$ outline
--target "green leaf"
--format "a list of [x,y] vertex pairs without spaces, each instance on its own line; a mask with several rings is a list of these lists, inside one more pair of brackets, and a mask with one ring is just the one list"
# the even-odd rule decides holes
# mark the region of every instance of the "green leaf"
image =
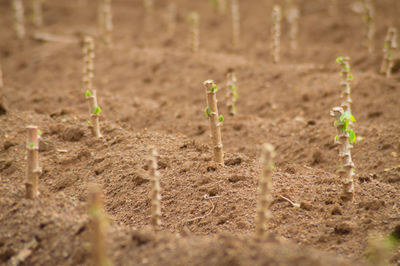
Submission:
[[35,146],[33,142],[30,142],[28,143],[29,147],[33,148]]
[[334,123],[335,128],[338,124],[340,122],[336,120],[335,120]]
[[393,54],[392,52],[388,52],[387,55],[388,58],[392,58]]
[[37,133],[40,137],[42,135],[42,131],[39,129],[38,128]]
[[351,80],[351,82],[354,78],[353,74],[350,73],[348,76],[349,80]]
[[87,123],[90,127],[91,124],[91,121],[87,121]]
[[93,112],[94,114],[99,115],[101,113],[102,109],[98,106],[96,106]]
[[224,118],[223,115],[220,115],[218,119],[220,123],[221,121],[221,123],[224,122]]
[[345,120],[342,128],[342,131],[346,131],[348,127],[349,123],[349,120]]
[[341,167],[341,165],[339,165],[338,164],[337,169],[340,169]]
[[350,66],[349,65],[345,65],[344,68],[345,70],[349,71],[350,70]]
[[343,59],[342,55],[340,58],[339,56],[336,60],[337,63],[342,63],[344,59]]
[[356,120],[353,115],[351,115],[350,120],[352,122],[356,122]]
[[347,129],[347,131],[349,134],[349,142],[351,143],[355,143],[356,141],[356,136],[353,130],[351,129]]
[[233,91],[237,91],[237,87],[233,85],[229,88]]
[[208,118],[211,113],[211,110],[208,106],[205,110],[206,117]]
[[233,95],[234,98],[237,99],[238,99],[238,94],[235,92]]
[[87,97],[90,97],[92,94],[88,89],[85,93],[86,98]]
[[334,139],[334,143],[336,143],[338,140],[338,136],[336,135]]
[[217,92],[218,89],[216,84],[213,84],[210,89],[210,92]]

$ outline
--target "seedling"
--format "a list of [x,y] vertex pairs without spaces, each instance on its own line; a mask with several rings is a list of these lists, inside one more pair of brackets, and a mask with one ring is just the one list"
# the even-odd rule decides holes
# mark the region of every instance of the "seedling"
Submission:
[[190,24],[191,28],[191,34],[190,45],[193,53],[194,53],[198,52],[199,48],[199,16],[197,12],[191,12],[189,15],[188,20]]
[[88,123],[88,125],[91,130],[93,135],[97,138],[103,137],[102,136],[100,132],[99,118],[101,111],[102,111],[100,107],[98,106],[97,101],[96,91],[94,89],[92,92],[86,91],[85,95],[88,102],[89,108],[90,119],[91,119],[90,123]]
[[43,0],[33,0],[32,2],[33,18],[32,16],[33,22],[33,23],[36,27],[40,27],[44,24],[43,23],[42,6]]
[[352,72],[351,74],[350,62],[349,64],[350,58],[348,57],[338,57],[335,62],[339,63],[342,67],[341,74],[342,79],[340,84],[342,88],[342,92],[341,95],[342,99],[342,103],[341,105],[343,108],[345,112],[350,112],[351,114],[351,105],[352,101],[351,96],[351,83],[354,78]]
[[256,239],[262,240],[266,233],[266,221],[271,217],[270,206],[272,202],[272,172],[274,168],[273,158],[275,157],[275,151],[273,146],[269,144],[263,144],[261,154],[261,158],[260,160],[262,169],[261,171],[258,188],[258,198],[256,215],[255,222],[255,235]]
[[223,148],[221,134],[221,130],[222,122],[224,121],[223,116],[218,115],[218,111],[216,93],[218,89],[213,80],[208,80],[203,83],[206,91],[206,103],[207,101],[206,115],[209,120],[213,147],[214,153],[214,161],[222,166],[224,164],[223,157]]
[[93,265],[106,266],[112,265],[107,256],[107,241],[108,219],[105,213],[103,199],[101,189],[97,185],[91,184],[89,187],[89,200],[88,212],[90,221],[89,225],[90,229],[91,255],[92,263]]
[[365,33],[365,40],[366,46],[370,55],[374,52],[374,46],[375,26],[375,10],[373,4],[371,0],[364,0],[363,3],[363,8],[364,12],[363,16],[364,22],[366,26]]
[[271,43],[272,51],[273,63],[277,64],[280,60],[280,46],[281,26],[281,7],[277,5],[276,4],[273,8],[272,15],[272,27],[271,31],[272,35],[272,45]]
[[237,79],[235,73],[233,69],[229,69],[227,73],[227,92],[226,97],[227,105],[229,109],[229,114],[233,117],[236,113],[236,104],[238,97],[238,92]]
[[151,152],[148,159],[148,163],[149,177],[151,181],[151,186],[152,188],[150,196],[151,200],[151,224],[154,230],[159,230],[161,225],[161,204],[160,181],[160,175],[158,170],[158,164],[157,160],[158,154],[157,150],[154,148],[149,149]]
[[297,49],[298,43],[297,45],[298,29],[299,28],[298,24],[300,13],[299,9],[291,0],[289,3],[288,10],[286,15],[286,19],[288,23],[290,28],[289,31],[290,47],[292,51],[298,50]]
[[336,107],[332,109],[331,114],[335,118],[334,125],[337,130],[337,135],[335,138],[335,143],[339,145],[339,151],[340,163],[338,168],[338,172],[341,178],[342,182],[342,194],[341,198],[345,201],[352,200],[354,195],[354,183],[353,179],[354,173],[354,165],[351,154],[352,144],[356,142],[356,136],[353,130],[349,126],[351,123],[356,121],[353,116],[349,111],[344,111],[343,107]]
[[383,50],[384,56],[380,73],[386,75],[387,78],[390,78],[392,74],[392,69],[394,65],[393,56],[394,50],[397,49],[397,29],[393,27],[390,27],[386,36]]
[[88,36],[86,36],[83,41],[83,48],[84,60],[82,85],[84,90],[88,92],[92,91],[93,87],[94,67],[94,60],[95,56],[94,49],[94,41],[92,37]]
[[232,22],[232,41],[233,49],[237,49],[239,47],[240,41],[240,11],[239,4],[238,0],[231,0],[231,4]]
[[174,36],[176,29],[177,10],[176,3],[175,1],[170,1],[168,5],[167,24],[167,33],[169,38],[171,38]]
[[23,38],[25,35],[24,16],[24,9],[22,0],[12,0],[12,4],[14,12],[14,29],[18,38],[19,39],[23,39]]
[[38,183],[39,177],[42,171],[39,165],[39,140],[40,136],[38,133],[39,131],[37,126],[31,126],[33,125],[27,127],[27,143],[26,147],[27,151],[27,173],[25,186],[26,188],[26,198],[31,199],[35,199],[38,195]]

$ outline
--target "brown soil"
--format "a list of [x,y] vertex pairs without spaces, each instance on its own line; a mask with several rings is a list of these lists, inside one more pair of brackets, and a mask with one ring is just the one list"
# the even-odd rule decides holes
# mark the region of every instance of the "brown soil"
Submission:
[[[230,49],[230,15],[221,16],[205,1],[178,1],[179,11],[176,37],[166,38],[165,19],[166,2],[157,1],[152,29],[144,30],[144,14],[140,1],[115,0],[113,4],[114,20],[114,47],[110,50],[98,40],[96,44],[95,83],[102,112],[101,121],[103,140],[94,140],[87,127],[87,104],[80,86],[82,63],[80,44],[40,42],[27,38],[20,43],[12,30],[12,13],[7,1],[1,1],[0,55],[6,86],[0,92],[0,203],[0,264],[12,264],[20,252],[32,252],[20,265],[89,265],[87,189],[89,183],[100,183],[105,195],[105,208],[111,219],[109,238],[109,254],[115,265],[365,265],[364,254],[370,232],[388,236],[400,225],[399,106],[400,66],[397,60],[394,76],[390,80],[377,74],[382,57],[380,49],[388,25],[400,26],[397,19],[400,1],[382,0],[376,3],[377,20],[376,53],[368,57],[362,45],[362,17],[351,10],[351,1],[338,0],[340,13],[333,17],[328,14],[326,1],[299,1],[302,15],[299,50],[293,54],[289,49],[285,22],[283,28],[281,64],[273,65],[269,49],[269,19],[273,1],[241,1],[242,47],[236,52]],[[334,60],[340,55],[350,55],[355,80],[353,84],[353,112],[357,120],[353,128],[362,139],[353,148],[353,160],[356,166],[356,194],[353,203],[340,202],[340,180],[335,171],[338,163],[338,151],[333,142],[335,132],[329,112],[331,108],[340,104],[339,67]],[[44,32],[81,38],[84,34],[96,34],[96,6],[94,0],[80,1],[46,1]],[[273,144],[277,152],[273,181],[272,217],[266,226],[272,234],[260,244],[253,240],[257,182],[259,174],[259,148],[264,141]],[[218,93],[220,113],[225,114],[222,136],[225,152],[225,167],[218,167],[212,162],[208,123],[204,113],[205,97],[202,81],[213,78],[222,87]],[[43,132],[39,159],[44,169],[40,179],[40,197],[34,201],[24,199],[25,159],[25,126],[29,124],[37,124]],[[148,146],[158,147],[162,194],[162,232],[154,233],[148,230],[150,211],[150,184],[145,169]],[[225,102],[225,73],[230,68],[235,68],[239,82],[238,116],[230,117]],[[197,55],[190,54],[187,15],[192,10],[199,10],[201,23],[201,49]],[[396,248],[391,258],[392,265],[400,265],[400,249]],[[278,196],[286,196],[301,205],[300,209],[293,207]],[[30,35],[35,30],[29,24],[27,31]]]

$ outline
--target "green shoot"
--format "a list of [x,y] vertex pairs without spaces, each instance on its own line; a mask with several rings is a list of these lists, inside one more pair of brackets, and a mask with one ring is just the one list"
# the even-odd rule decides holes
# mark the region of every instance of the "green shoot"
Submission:
[[218,88],[215,84],[211,86],[210,91],[211,92],[217,92],[218,90]]
[[[355,132],[351,129],[349,127],[350,122],[356,122],[356,120],[353,115],[349,112],[345,112],[340,116],[339,121],[335,121],[334,124],[336,127],[340,121],[343,125],[341,129],[342,132],[347,132],[349,135],[349,142],[351,143],[355,143],[356,141],[356,136]],[[335,144],[338,140],[338,136],[335,136]]]
[[343,63],[344,59],[343,57],[338,57],[336,60],[337,63]]
[[92,94],[88,89],[85,93],[86,98],[87,97],[90,97]]
[[101,113],[102,109],[98,106],[96,106],[93,112],[94,114],[99,115]]
[[348,76],[349,80],[351,80],[351,82],[354,78],[353,74],[350,73]]
[[42,131],[39,129],[38,128],[37,133],[40,137],[42,135]]
[[208,106],[205,110],[206,117],[208,118],[209,117],[211,113],[211,110]]
[[221,121],[221,123],[224,122],[224,118],[223,115],[220,115],[218,119],[220,123]]
[[35,146],[33,142],[29,142],[28,146],[29,144],[29,147],[33,148]]
[[90,127],[91,124],[91,121],[88,120],[87,123]]

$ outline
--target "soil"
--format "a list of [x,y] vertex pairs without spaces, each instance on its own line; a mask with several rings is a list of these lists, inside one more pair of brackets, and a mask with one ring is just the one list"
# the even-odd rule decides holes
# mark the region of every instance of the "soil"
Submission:
[[[400,28],[398,17],[400,2],[393,0],[376,1],[376,51],[370,56],[362,45],[364,24],[361,15],[353,11],[354,1],[338,0],[338,13],[329,15],[327,1],[298,1],[301,12],[299,49],[291,52],[287,35],[288,24],[283,22],[281,63],[274,65],[270,53],[270,15],[274,1],[241,1],[241,48],[232,51],[230,14],[221,15],[206,1],[178,1],[177,31],[173,38],[167,37],[165,20],[168,1],[157,1],[152,25],[146,25],[141,1],[113,1],[114,27],[113,48],[105,47],[97,33],[97,3],[93,0],[75,1],[46,1],[44,5],[44,26],[40,31],[80,39],[88,33],[97,37],[94,81],[100,106],[102,139],[94,139],[87,126],[87,105],[81,85],[82,57],[81,43],[41,42],[30,38],[35,30],[27,18],[27,37],[22,41],[17,40],[12,29],[13,17],[8,1],[0,1],[0,55],[5,85],[0,91],[0,265],[90,265],[90,247],[88,238],[87,189],[89,183],[100,183],[105,197],[105,209],[110,218],[108,254],[116,265],[366,265],[366,247],[371,234],[399,236],[400,216],[400,132],[399,115],[400,61],[397,55],[393,76],[389,80],[378,73],[382,57],[381,47],[389,24]],[[359,138],[352,152],[356,168],[354,201],[345,203],[340,200],[341,182],[337,174],[338,150],[334,143],[335,129],[329,111],[340,104],[340,68],[334,61],[340,55],[350,55],[354,81],[352,85],[353,113],[357,120],[353,126]],[[258,243],[253,237],[258,178],[260,173],[259,157],[261,143],[272,143],[276,150],[273,190],[272,216],[266,225],[270,236]],[[204,114],[205,98],[202,81],[212,79],[221,86],[217,94],[220,111],[226,117],[221,132],[225,155],[225,167],[213,164],[208,122]],[[30,124],[38,125],[43,133],[40,145],[40,163],[44,169],[40,179],[40,196],[35,200],[24,199],[26,158],[25,149],[25,127]],[[146,166],[149,146],[158,148],[162,195],[162,231],[156,233],[150,230],[150,184]],[[226,103],[225,73],[234,67],[239,80],[237,116],[230,116]],[[200,50],[197,55],[190,52],[187,14],[194,9],[200,13]],[[391,264],[400,266],[400,250],[397,246],[390,255]],[[282,199],[281,195],[301,205],[298,209]],[[15,262],[22,253],[29,253],[23,261]],[[26,15],[32,14],[28,6]]]

